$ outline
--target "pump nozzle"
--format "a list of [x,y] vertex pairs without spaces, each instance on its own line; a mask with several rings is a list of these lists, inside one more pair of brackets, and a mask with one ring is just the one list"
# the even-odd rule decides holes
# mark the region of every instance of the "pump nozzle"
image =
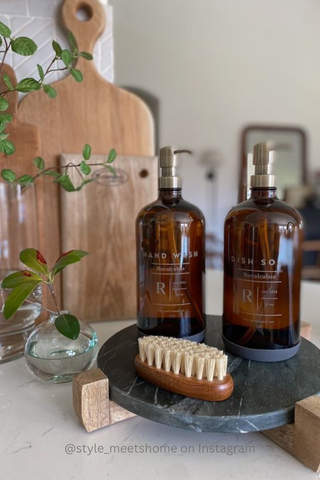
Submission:
[[181,181],[180,177],[176,175],[176,168],[178,164],[178,159],[177,155],[181,153],[193,153],[189,150],[184,149],[180,150],[177,150],[170,146],[160,148],[159,163],[160,169],[159,184],[159,188],[166,188],[170,189],[181,188]]
[[273,162],[273,156],[274,152],[269,150],[267,143],[264,142],[254,145],[253,161],[254,171],[254,175],[251,176],[251,187],[274,187],[275,183],[275,176],[271,174],[271,165]]

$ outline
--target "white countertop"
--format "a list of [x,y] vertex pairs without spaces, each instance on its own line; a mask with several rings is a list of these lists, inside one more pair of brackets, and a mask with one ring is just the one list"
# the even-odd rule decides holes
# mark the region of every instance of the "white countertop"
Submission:
[[[232,434],[194,433],[159,424],[137,417],[88,434],[79,423],[73,410],[71,384],[56,385],[43,383],[30,373],[23,358],[0,365],[0,478],[4,480],[30,480],[35,478],[45,480],[98,480],[107,478],[123,480],[160,479],[170,480],[178,478],[189,479],[256,479],[315,479],[316,475],[260,433]],[[312,341],[320,348],[320,328],[318,303],[320,299],[320,284],[304,282],[302,286],[302,319],[311,323],[313,327]],[[206,275],[207,287],[206,313],[213,314],[222,314],[222,272],[210,271]],[[92,324],[98,333],[100,346],[117,331],[135,322],[133,321],[113,321]],[[78,451],[69,455],[64,451],[69,444],[74,445]],[[123,453],[109,453],[110,447],[123,447]],[[172,453],[160,453],[160,446],[169,446]],[[245,453],[245,447],[255,447]],[[228,446],[230,454],[224,453]]]

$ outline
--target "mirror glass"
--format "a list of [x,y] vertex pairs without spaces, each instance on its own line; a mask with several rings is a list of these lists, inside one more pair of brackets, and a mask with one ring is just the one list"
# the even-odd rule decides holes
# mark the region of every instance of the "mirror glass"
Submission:
[[[306,136],[302,129],[286,127],[274,127],[270,126],[266,127],[250,126],[245,129],[243,133],[242,146],[242,166],[240,176],[240,194],[242,197],[246,195],[247,177],[247,155],[253,153],[254,145],[261,142],[267,142],[270,150],[275,152],[272,168],[272,172],[276,177],[277,192],[280,199],[285,199],[288,189],[305,183],[306,179],[306,160],[305,156],[306,144]],[[246,198],[239,198],[240,201]]]

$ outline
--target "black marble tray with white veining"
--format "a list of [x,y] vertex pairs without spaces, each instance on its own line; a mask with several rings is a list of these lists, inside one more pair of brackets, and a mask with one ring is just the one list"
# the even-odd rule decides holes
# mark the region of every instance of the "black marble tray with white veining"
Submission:
[[[171,393],[156,387],[136,376],[132,362],[138,351],[137,342],[137,330],[135,325],[124,329],[113,336],[101,348],[98,357],[98,366],[109,378],[111,399],[131,412],[148,419],[172,426],[199,432],[234,432],[241,433],[264,430],[294,422],[294,407],[296,402],[309,396],[320,393],[320,350],[310,342],[304,339],[296,356],[287,361],[272,363],[264,363],[245,360],[228,353],[228,370],[234,378],[235,387],[232,396],[224,402],[211,402],[194,399]],[[207,330],[205,343],[224,350],[224,345],[221,338],[221,317],[207,315]]]

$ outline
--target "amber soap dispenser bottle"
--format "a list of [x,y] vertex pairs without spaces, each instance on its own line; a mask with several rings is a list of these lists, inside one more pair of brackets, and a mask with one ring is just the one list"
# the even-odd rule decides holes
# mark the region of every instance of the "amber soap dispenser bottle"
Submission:
[[137,269],[137,317],[139,333],[143,335],[159,335],[190,339],[199,342],[203,340],[206,326],[203,312],[204,302],[205,244],[205,223],[204,216],[198,208],[182,199],[181,180],[176,171],[179,153],[190,152],[186,150],[176,150],[172,147],[165,147],[160,150],[159,161],[160,170],[159,181],[159,196],[157,200],[143,208],[138,215],[136,223]]
[[269,151],[266,143],[261,143],[254,146],[253,162],[255,173],[251,177],[251,197],[230,210],[226,218],[224,232],[224,294],[223,317],[223,339],[226,346],[231,352],[246,359],[269,362],[285,360],[295,355],[300,347],[300,287],[302,256],[302,219],[297,211],[278,199],[275,184],[275,178],[271,173],[271,166],[273,159],[273,152]]

